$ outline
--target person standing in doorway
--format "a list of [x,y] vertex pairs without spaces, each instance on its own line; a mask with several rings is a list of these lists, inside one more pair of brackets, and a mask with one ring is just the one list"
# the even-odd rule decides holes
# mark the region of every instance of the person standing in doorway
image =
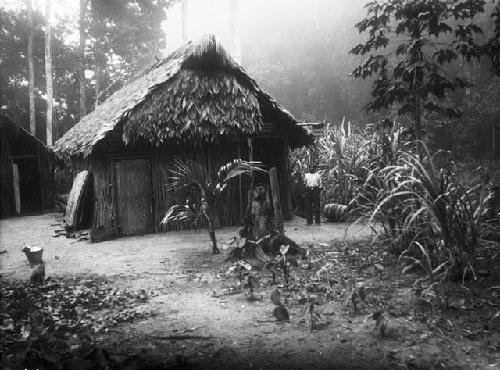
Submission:
[[307,224],[311,225],[313,221],[313,211],[316,225],[320,225],[320,195],[322,187],[322,182],[320,173],[317,170],[316,166],[311,166],[308,171],[305,175],[306,197],[305,196],[306,204],[306,212]]

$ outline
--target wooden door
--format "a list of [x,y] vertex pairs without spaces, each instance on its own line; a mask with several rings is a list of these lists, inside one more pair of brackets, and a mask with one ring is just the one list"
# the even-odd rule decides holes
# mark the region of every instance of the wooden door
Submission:
[[150,162],[148,159],[128,159],[114,161],[116,185],[116,196],[118,231],[124,235],[132,235],[152,232],[153,226],[152,189]]

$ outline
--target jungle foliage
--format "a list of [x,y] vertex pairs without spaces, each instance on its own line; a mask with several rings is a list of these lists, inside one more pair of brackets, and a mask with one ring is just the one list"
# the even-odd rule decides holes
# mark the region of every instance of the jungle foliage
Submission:
[[[415,283],[415,289],[421,296],[434,295],[443,282],[454,280],[463,280],[474,278],[477,259],[482,249],[490,247],[498,239],[500,228],[498,213],[496,184],[499,180],[491,175],[491,169],[480,166],[466,171],[445,151],[430,151],[425,143],[421,143],[422,153],[416,153],[411,136],[399,125],[384,121],[380,125],[362,130],[354,130],[344,123],[338,127],[327,127],[323,135],[317,139],[315,150],[307,152],[322,169],[324,189],[323,204],[336,203],[348,205],[350,219],[354,222],[365,222],[373,228],[375,235],[373,242],[384,247],[388,253],[398,256],[404,267],[403,272],[419,269],[425,272]],[[295,163],[304,162],[306,157],[304,151],[292,153]]]
[[[352,74],[355,78],[365,79],[375,77],[372,90],[372,100],[365,106],[369,110],[377,111],[386,108],[396,107],[398,115],[411,117],[417,146],[422,137],[422,119],[434,115],[449,117],[458,117],[461,113],[458,108],[445,102],[449,94],[457,89],[469,86],[469,82],[456,74],[450,74],[448,68],[462,58],[467,61],[479,60],[483,55],[491,59],[494,71],[498,74],[498,56],[500,52],[498,45],[498,33],[494,32],[490,40],[483,43],[479,38],[484,32],[478,21],[479,16],[485,13],[487,2],[483,0],[444,1],[440,0],[416,1],[402,1],[398,0],[384,1],[375,0],[366,4],[368,16],[356,25],[360,33],[368,33],[368,39],[352,48],[351,53],[365,57],[362,64],[355,68]],[[498,3],[491,12],[491,16],[498,23],[499,8]]]
[[[136,1],[112,1],[88,0],[85,21],[87,26],[85,30],[86,40],[85,56],[86,82],[86,104],[88,113],[98,103],[103,101],[126,82],[134,73],[150,64],[164,43],[164,38],[161,26],[164,16],[164,9],[170,4],[169,0],[154,1],[148,0],[140,2],[140,7]],[[8,9],[0,6],[0,22],[2,26],[0,33],[0,107],[18,122],[29,127],[28,86],[28,64],[26,59],[29,25],[26,9]],[[78,57],[78,46],[72,39],[78,30],[78,22],[69,18],[56,23],[53,33],[54,96],[55,122],[55,140],[61,136],[79,120]],[[37,137],[43,138],[45,134],[45,111],[44,36],[43,25],[45,21],[43,15],[34,8],[34,55]]]

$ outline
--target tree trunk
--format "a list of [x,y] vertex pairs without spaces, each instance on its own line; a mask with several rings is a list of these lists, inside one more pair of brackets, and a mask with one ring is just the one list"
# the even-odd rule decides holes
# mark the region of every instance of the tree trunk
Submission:
[[85,72],[85,20],[86,0],[80,0],[80,13],[79,36],[79,78],[80,100],[80,118],[86,115],[86,109]]
[[95,99],[94,110],[97,109],[98,105],[99,105],[100,89],[100,70],[99,65],[96,65],[95,74]]
[[270,222],[271,212],[271,203],[268,189],[261,185],[255,187],[250,190],[251,206],[250,216],[252,227],[252,237],[254,240],[258,240],[272,232],[272,223]]
[[52,45],[51,8],[51,0],[46,0],[46,7],[45,44],[45,65],[46,81],[47,105],[46,128],[46,142],[48,146],[53,146],[53,92],[52,69]]
[[[99,42],[98,39],[95,46],[94,55],[94,61],[95,65],[94,76],[95,81],[94,88],[95,90],[94,109],[99,105],[99,99],[103,94],[105,90],[101,91],[100,86],[100,71],[106,69],[106,62],[104,52],[102,54],[100,53],[101,49]],[[112,88],[110,87],[118,80],[116,80],[108,87]]]
[[34,83],[34,71],[33,48],[33,19],[32,0],[27,0],[27,6],[29,27],[28,46],[28,64],[29,74],[28,78],[29,96],[29,106],[30,128],[31,133],[36,136],[36,129],[35,106]]
[[284,233],[283,217],[281,209],[280,189],[278,179],[277,171],[276,167],[270,168],[269,174],[271,187],[272,195],[274,210],[274,225],[275,229],[281,233]]
[[218,249],[217,242],[215,234],[214,219],[213,205],[210,205],[207,198],[207,195],[201,186],[200,188],[202,196],[202,204],[201,206],[207,220],[208,224],[208,231],[210,239],[212,243],[212,249],[214,254],[219,254],[220,250]]

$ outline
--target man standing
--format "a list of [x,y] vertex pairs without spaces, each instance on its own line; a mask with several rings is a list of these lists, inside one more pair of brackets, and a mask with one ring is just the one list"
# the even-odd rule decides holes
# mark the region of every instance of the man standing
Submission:
[[320,194],[322,186],[321,176],[317,170],[316,166],[311,166],[307,173],[305,175],[306,194],[306,198],[307,224],[311,225],[313,221],[313,208],[314,210],[314,216],[316,225],[320,225]]

